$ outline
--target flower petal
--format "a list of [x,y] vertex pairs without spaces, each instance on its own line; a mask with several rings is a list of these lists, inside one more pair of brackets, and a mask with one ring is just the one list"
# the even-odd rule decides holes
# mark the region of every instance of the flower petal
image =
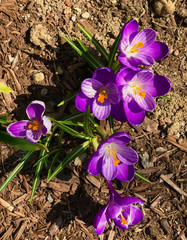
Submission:
[[96,151],[90,158],[88,162],[87,170],[89,174],[96,175],[100,174],[102,170],[102,157],[99,153],[98,155],[98,151]]
[[36,131],[32,130],[27,130],[26,133],[26,139],[31,142],[34,143],[38,142],[42,135],[42,131],[40,130]]
[[119,145],[123,145],[122,149],[124,146],[124,145],[128,144],[130,142],[131,138],[127,133],[123,132],[117,132],[113,134],[112,134],[107,141],[108,142],[113,142],[118,144]]
[[90,105],[90,110],[92,113],[92,107],[93,99],[89,98],[81,91],[77,94],[77,95],[75,99],[75,105],[78,110],[82,112],[86,112],[88,106]]
[[32,101],[28,106],[26,110],[27,115],[29,119],[34,120],[38,119],[36,120],[41,121],[43,115],[45,110],[45,103],[41,101],[35,100],[36,101]]
[[146,91],[146,95],[143,97],[145,98],[143,98],[137,94],[134,95],[134,98],[136,102],[137,102],[140,107],[146,111],[150,111],[154,110],[155,106],[156,108],[156,103],[153,97],[147,92]]
[[129,182],[133,180],[135,172],[134,166],[132,165],[128,165],[124,163],[122,163],[118,165],[116,178],[120,180],[121,181],[125,182]]
[[128,121],[131,125],[136,126],[140,125],[144,120],[145,116],[145,110],[144,110],[141,108],[140,107],[134,99],[133,99],[129,102],[125,102],[123,103],[126,116]]
[[106,211],[108,206],[107,206],[103,208],[96,214],[96,215],[94,219],[93,225],[95,230],[98,235],[100,235],[104,230],[106,226],[107,221],[106,216]]
[[133,225],[137,224],[143,220],[143,214],[142,212],[138,207],[130,205],[132,206],[130,206],[130,210],[131,222],[128,224]]
[[102,165],[102,173],[104,177],[108,180],[111,180],[115,178],[117,173],[117,166],[113,164],[114,162],[112,158],[108,158],[104,156],[103,158]]
[[117,86],[113,83],[109,83],[106,85],[106,89],[107,88],[109,92],[109,96],[108,97],[109,101],[113,104],[115,104],[119,103],[120,99],[118,90]]
[[89,98],[94,98],[94,97],[101,87],[103,87],[103,84],[98,81],[94,79],[88,78],[90,79],[86,79],[82,82],[81,87],[82,92]]
[[128,38],[129,40],[130,35],[135,32],[138,32],[139,26],[137,21],[133,19],[132,19],[126,23],[122,29],[121,33],[121,37],[122,39],[124,38]]
[[111,105],[108,99],[105,100],[104,103],[97,102],[99,101],[96,99],[94,99],[93,104],[93,113],[96,118],[100,120],[104,120],[105,119],[110,115],[111,109]]
[[[143,51],[139,51],[136,55],[136,57],[134,57],[134,61],[135,61],[137,65],[141,65],[150,66],[154,65],[155,61],[153,57],[150,55],[146,53],[142,50]],[[132,64],[134,64],[133,62]],[[132,59],[131,60],[132,62]]]
[[135,164],[138,160],[138,156],[137,152],[133,149],[129,147],[125,146],[119,146],[118,149],[116,156],[120,161],[128,165],[130,165]]
[[144,50],[144,53],[150,55],[154,58],[155,61],[157,61],[161,60],[167,56],[169,52],[169,47],[164,43],[157,41],[153,42],[151,45],[147,46]]
[[156,32],[152,29],[146,28],[148,29],[144,29],[139,32],[134,38],[132,41],[131,46],[133,46],[139,42],[143,43],[144,45],[141,49],[140,51],[144,51],[144,48],[149,45],[153,43],[155,41],[156,37]]
[[103,85],[107,85],[110,81],[111,82],[115,83],[115,75],[113,71],[112,70],[112,69],[105,67],[101,67],[97,69],[93,74],[92,78],[93,78],[97,80],[103,84]]
[[144,204],[145,203],[141,200],[135,197],[127,196],[128,197],[123,197],[116,199],[116,203],[120,205],[128,206],[129,205],[138,203],[143,206]]
[[43,123],[42,134],[43,135],[45,136],[51,129],[52,125],[51,121],[48,117],[44,116],[42,118],[42,123],[43,121],[42,125]]
[[143,85],[142,87],[144,88],[144,85],[149,85],[149,82],[152,80],[154,76],[153,72],[149,69],[144,69],[140,70],[132,80],[133,81],[136,76],[136,80],[137,78],[136,82],[137,80],[141,85]]
[[123,85],[127,84],[130,80],[132,80],[134,76],[135,76],[137,72],[130,68],[122,67],[124,68],[121,68],[118,72],[116,76],[116,82],[117,86]]
[[139,68],[138,63],[137,63],[135,58],[131,57],[132,58],[126,58],[128,57],[124,54],[120,54],[118,58],[119,61],[121,65],[127,68],[130,68],[137,71],[138,69],[139,71]]
[[154,97],[156,97],[161,96],[166,94],[171,90],[172,86],[171,87],[171,82],[167,77],[159,75],[155,75],[153,79],[150,81],[148,86],[147,86],[145,90],[149,92],[149,94],[150,94]]
[[121,100],[119,103],[115,105],[111,105],[111,111],[110,115],[115,119],[118,121],[125,122],[127,121],[126,115],[124,110],[123,103]]
[[24,137],[26,136],[27,126],[28,126],[30,122],[25,120],[22,120],[24,121],[20,121],[15,123],[10,124],[6,129],[9,134],[14,137]]
[[112,203],[109,203],[106,213],[106,218],[109,219],[113,219],[119,216],[120,212],[121,212],[122,206],[115,204],[115,202],[110,202]]

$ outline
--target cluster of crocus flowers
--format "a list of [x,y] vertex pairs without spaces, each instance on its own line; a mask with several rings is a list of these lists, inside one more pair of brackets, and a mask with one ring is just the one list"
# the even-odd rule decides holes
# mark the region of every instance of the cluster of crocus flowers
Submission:
[[44,102],[36,100],[31,102],[28,106],[26,110],[27,117],[31,120],[24,120],[14,123],[10,124],[7,128],[7,131],[11,136],[16,137],[22,137],[26,138],[30,142],[34,143],[38,142],[42,135],[45,136],[51,129],[51,124],[52,126],[50,119],[43,115],[45,111],[45,106]]
[[140,199],[133,197],[130,196],[122,197],[114,190],[110,181],[107,181],[109,190],[109,195],[108,204],[97,213],[94,219],[94,221],[93,225],[95,230],[98,235],[102,233],[104,231],[107,221],[110,225],[111,223],[111,218],[115,224],[117,228],[122,229],[128,229],[130,225],[135,225],[142,221],[143,219],[143,214],[141,210],[136,206],[132,205],[135,204],[139,204],[143,206],[145,204]]

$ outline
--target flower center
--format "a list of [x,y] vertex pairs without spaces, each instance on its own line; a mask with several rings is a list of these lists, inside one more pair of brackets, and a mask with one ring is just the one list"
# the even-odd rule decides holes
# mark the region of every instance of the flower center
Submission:
[[98,101],[101,103],[102,103],[106,100],[105,99],[109,98],[108,97],[106,90],[104,90],[99,93]]
[[128,223],[128,222],[124,217],[122,213],[123,209],[120,214],[122,220],[121,223],[123,225],[127,225]]
[[140,49],[141,48],[145,45],[141,42],[139,42],[133,46],[130,51],[130,53],[134,53],[139,51]]
[[121,161],[117,159],[115,152],[117,152],[115,149],[111,148],[109,150],[109,155],[112,155],[114,159],[114,164],[115,166],[118,165],[118,163]]
[[35,120],[31,123],[30,123],[28,127],[29,129],[38,130],[40,124],[39,123],[37,120]]
[[135,83],[132,87],[132,89],[134,93],[134,94],[138,94],[141,98],[145,98],[146,94],[146,92],[142,91],[142,88],[138,87]]

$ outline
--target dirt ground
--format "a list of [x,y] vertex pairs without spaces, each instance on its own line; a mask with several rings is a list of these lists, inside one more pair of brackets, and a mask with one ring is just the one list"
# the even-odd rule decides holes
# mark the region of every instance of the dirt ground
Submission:
[[[116,180],[112,182],[116,190],[123,196],[131,195],[142,199],[145,204],[143,209],[144,219],[139,225],[131,226],[129,230],[121,231],[113,226],[108,226],[103,234],[99,236],[95,233],[92,224],[95,214],[107,203],[108,191],[106,182],[102,176],[90,176],[86,171],[87,160],[92,151],[87,151],[83,157],[83,161],[77,160],[50,182],[46,184],[46,175],[47,171],[43,173],[33,201],[29,203],[32,183],[35,169],[28,165],[8,186],[0,195],[0,240],[24,240],[28,239],[63,240],[127,240],[181,240],[186,240],[186,213],[187,181],[186,156],[187,145],[186,138],[186,115],[185,82],[187,78],[186,63],[186,31],[187,17],[186,4],[184,0],[131,0],[71,0],[67,1],[55,0],[0,0],[0,81],[13,88],[14,93],[0,94],[0,116],[8,112],[10,121],[16,121],[25,119],[25,108],[33,100],[41,100],[45,102],[47,107],[47,115],[59,119],[63,116],[76,111],[72,103],[63,108],[56,107],[67,95],[68,91],[73,92],[79,89],[80,83],[86,78],[91,76],[93,71],[85,62],[65,41],[61,36],[62,33],[74,41],[78,37],[96,54],[95,48],[83,35],[75,24],[80,23],[106,47],[110,47],[129,16],[137,20],[143,28],[153,28],[157,33],[157,40],[164,42],[169,45],[170,52],[167,58],[155,64],[152,68],[156,74],[165,75],[171,80],[173,89],[167,96],[173,100],[171,102],[161,98],[157,99],[157,108],[152,112],[147,114],[145,121],[140,127],[132,128],[126,123],[115,122],[115,131],[126,131],[133,138],[130,144],[139,154],[140,160],[136,167],[137,171],[149,179],[152,185],[136,178],[130,183],[123,183]],[[7,145],[0,143],[0,185],[4,181],[25,152],[18,151]],[[73,148],[76,144],[74,140],[70,139],[65,143]]]

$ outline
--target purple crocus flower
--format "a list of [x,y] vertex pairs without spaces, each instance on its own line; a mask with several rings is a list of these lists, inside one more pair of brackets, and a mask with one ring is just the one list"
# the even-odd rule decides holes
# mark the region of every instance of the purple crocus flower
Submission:
[[115,108],[112,107],[111,116],[117,120],[123,122],[128,121],[131,125],[136,126],[140,125],[144,120],[146,111],[153,111],[156,105],[155,101],[153,97],[161,96],[167,94],[172,88],[170,80],[167,77],[159,75],[154,75],[152,71],[148,69],[143,69],[139,71],[135,71],[132,69],[123,67],[125,68],[121,68],[116,77],[116,83],[118,87],[121,100],[119,104],[115,105]]
[[34,143],[38,142],[42,135],[46,135],[50,130],[52,125],[50,119],[45,116],[43,116],[45,110],[45,106],[44,102],[36,100],[31,102],[28,106],[26,110],[27,115],[30,120],[25,120],[10,124],[7,128],[7,131],[11,136],[16,137],[24,137],[29,141],[33,143]]
[[138,33],[139,26],[137,21],[133,19],[132,19],[124,25],[124,26],[121,33],[121,40],[119,44],[119,50],[121,54],[119,56],[119,61],[122,65],[123,66],[129,67],[137,70],[139,64],[149,66],[153,65],[155,61],[158,61],[164,58],[168,55],[169,49],[167,45],[161,42],[157,41],[155,41],[156,37],[156,32],[152,29],[147,28],[142,30]]
[[75,100],[75,104],[78,110],[82,112],[86,112],[87,107],[90,105],[90,111],[93,112],[94,116],[100,120],[104,120],[105,119],[110,115],[111,109],[111,104],[115,105],[115,104],[119,103],[120,100],[118,90],[115,83],[115,75],[113,71],[109,68],[105,67],[99,67],[93,74],[92,78],[85,79],[82,83],[81,87],[81,91],[77,96]]
[[111,218],[114,222],[117,228],[121,229],[128,229],[130,225],[134,225],[137,224],[143,220],[143,214],[141,210],[137,207],[132,205],[138,203],[143,206],[145,204],[140,199],[133,197],[121,197],[114,189],[110,181],[108,181],[109,193],[109,197],[107,206],[106,206],[99,211],[95,216],[93,225],[95,230],[98,235],[102,233],[104,231],[107,221],[110,225],[111,224],[110,220]]
[[134,165],[138,160],[138,155],[135,150],[129,147],[125,146],[127,144],[131,141],[130,137],[127,133],[123,132],[117,132],[119,133],[115,133],[109,137],[109,139],[101,143],[98,148],[96,152],[90,157],[87,170],[90,174],[95,175],[102,173],[107,180],[111,180],[115,178],[119,179],[120,181],[127,182],[131,181],[134,177],[135,172]]

